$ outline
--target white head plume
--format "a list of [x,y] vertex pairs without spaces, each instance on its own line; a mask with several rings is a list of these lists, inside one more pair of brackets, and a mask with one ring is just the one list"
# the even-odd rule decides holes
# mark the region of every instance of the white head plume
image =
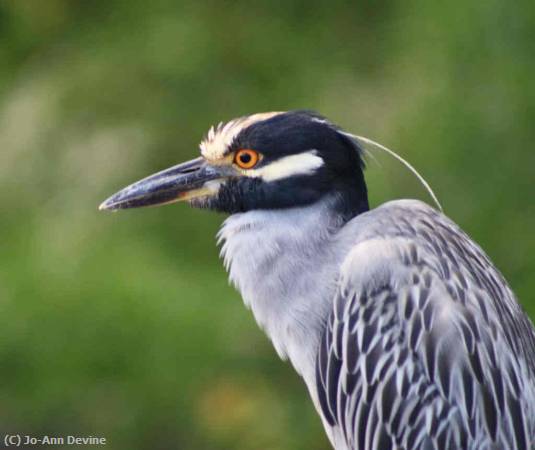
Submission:
[[443,212],[443,209],[437,197],[432,189],[428,183],[422,175],[406,160],[394,151],[379,143],[363,136],[356,135],[343,131],[339,132],[355,140],[363,145],[367,145],[372,146],[381,150],[385,152],[396,159],[409,169],[417,178],[426,190],[440,211]]

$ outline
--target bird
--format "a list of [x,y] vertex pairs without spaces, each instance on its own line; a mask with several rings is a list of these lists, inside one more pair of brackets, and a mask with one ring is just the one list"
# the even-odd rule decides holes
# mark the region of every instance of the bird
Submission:
[[529,450],[535,446],[535,329],[505,279],[478,244],[440,210],[416,199],[392,200],[370,209],[365,178],[365,140],[349,133],[316,112],[298,110],[251,114],[212,127],[200,144],[200,157],[156,173],[119,191],[100,205],[101,210],[117,210],[185,201],[192,206],[228,214],[217,235],[222,257],[229,278],[282,359],[289,360],[304,382],[331,444],[337,450],[446,450]]

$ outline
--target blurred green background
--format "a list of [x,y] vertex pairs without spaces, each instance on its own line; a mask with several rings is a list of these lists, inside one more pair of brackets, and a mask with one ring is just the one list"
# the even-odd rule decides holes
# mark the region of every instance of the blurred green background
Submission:
[[[198,143],[211,124],[253,112],[299,108],[316,109],[350,131],[374,138],[403,154],[429,179],[449,215],[480,243],[503,272],[526,309],[535,317],[535,238],[534,178],[535,158],[535,10],[532,1],[363,1],[237,1],[1,0],[0,5],[0,363],[0,431],[36,435],[91,435],[107,437],[109,449],[325,449],[329,447],[304,386],[288,364],[281,362],[228,282],[213,238],[224,216],[178,205],[113,214],[98,213],[96,205],[125,184],[197,154]],[[368,179],[372,205],[397,197],[429,198],[413,177],[397,162],[377,154],[380,166],[370,161]]]

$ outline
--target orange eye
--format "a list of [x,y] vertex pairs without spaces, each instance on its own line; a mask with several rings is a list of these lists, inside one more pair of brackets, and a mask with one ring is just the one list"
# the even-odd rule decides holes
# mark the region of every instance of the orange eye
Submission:
[[253,150],[249,149],[241,149],[236,152],[234,158],[234,163],[243,169],[250,169],[254,167],[258,162],[260,158],[259,153]]

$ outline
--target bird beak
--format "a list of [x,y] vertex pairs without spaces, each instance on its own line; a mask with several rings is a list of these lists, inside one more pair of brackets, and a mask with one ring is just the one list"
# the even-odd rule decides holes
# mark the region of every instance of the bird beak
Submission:
[[208,196],[216,194],[219,188],[220,180],[225,177],[223,167],[209,165],[204,158],[200,157],[172,167],[152,175],[128,186],[111,196],[99,206],[99,210],[114,210],[150,206],[154,206]]

